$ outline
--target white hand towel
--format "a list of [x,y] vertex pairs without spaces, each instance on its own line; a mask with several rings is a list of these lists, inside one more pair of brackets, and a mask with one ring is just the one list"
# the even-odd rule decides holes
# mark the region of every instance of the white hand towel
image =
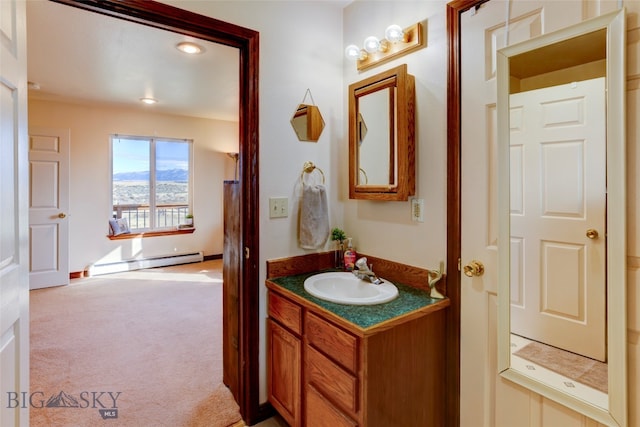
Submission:
[[329,235],[329,223],[326,190],[324,185],[307,185],[303,185],[300,213],[299,230],[299,243],[301,248],[308,249],[316,249],[322,247],[325,243]]

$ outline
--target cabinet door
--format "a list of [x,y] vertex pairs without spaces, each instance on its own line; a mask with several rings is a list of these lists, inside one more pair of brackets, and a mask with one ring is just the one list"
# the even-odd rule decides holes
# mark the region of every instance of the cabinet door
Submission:
[[301,405],[301,340],[269,318],[268,325],[268,398],[274,407],[291,427],[297,427],[301,425],[300,409]]

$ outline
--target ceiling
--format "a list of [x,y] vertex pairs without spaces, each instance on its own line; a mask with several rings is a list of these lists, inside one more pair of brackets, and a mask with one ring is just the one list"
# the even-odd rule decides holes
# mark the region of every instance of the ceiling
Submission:
[[[27,1],[28,80],[38,85],[40,89],[29,89],[31,99],[54,99],[85,103],[101,103],[122,107],[151,110],[156,112],[222,120],[237,121],[239,105],[239,58],[237,49],[118,19],[48,1]],[[188,56],[175,48],[176,44],[185,41],[196,41],[205,48],[204,53]],[[158,99],[158,104],[144,105],[140,101],[144,96]]]

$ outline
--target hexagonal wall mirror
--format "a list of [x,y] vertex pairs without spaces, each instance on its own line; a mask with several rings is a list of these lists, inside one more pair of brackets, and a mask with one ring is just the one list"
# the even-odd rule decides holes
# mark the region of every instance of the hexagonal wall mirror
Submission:
[[324,128],[325,124],[318,107],[314,105],[300,104],[292,117],[291,122],[292,126],[297,136],[300,141],[306,141],[317,142]]

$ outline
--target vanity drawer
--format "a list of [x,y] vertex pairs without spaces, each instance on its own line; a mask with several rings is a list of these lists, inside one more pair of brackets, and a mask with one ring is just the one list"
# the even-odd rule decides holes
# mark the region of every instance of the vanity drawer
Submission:
[[268,303],[268,315],[298,335],[302,335],[302,308],[296,304],[274,292],[269,292]]
[[336,408],[329,402],[311,385],[306,386],[305,423],[307,426],[320,427],[357,427],[358,424]]
[[353,373],[357,373],[358,361],[358,338],[324,320],[310,312],[306,312],[305,333],[308,343],[317,349],[328,355],[344,367]]
[[338,366],[313,347],[307,346],[306,351],[305,367],[306,381],[317,389],[322,391],[339,405],[355,414],[358,409],[358,382],[357,378]]

